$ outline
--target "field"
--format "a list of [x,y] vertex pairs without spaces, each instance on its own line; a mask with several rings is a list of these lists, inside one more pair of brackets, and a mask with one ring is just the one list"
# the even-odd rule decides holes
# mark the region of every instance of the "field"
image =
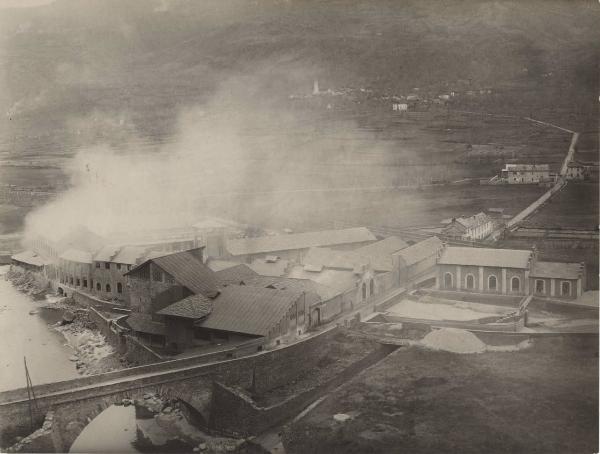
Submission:
[[[288,453],[376,453],[405,452],[413,454],[430,453],[570,453],[577,454],[598,452],[598,357],[597,338],[586,342],[557,340],[537,341],[531,348],[517,352],[462,355],[424,350],[414,347],[399,350],[337,390],[301,420],[288,426],[284,433],[284,444]],[[333,415],[338,413],[348,414],[353,418],[343,423],[334,422]]]
[[571,182],[566,187],[553,197],[539,210],[522,224],[525,227],[548,228],[570,228],[588,230],[596,230],[599,222],[599,203],[598,183],[586,182]]

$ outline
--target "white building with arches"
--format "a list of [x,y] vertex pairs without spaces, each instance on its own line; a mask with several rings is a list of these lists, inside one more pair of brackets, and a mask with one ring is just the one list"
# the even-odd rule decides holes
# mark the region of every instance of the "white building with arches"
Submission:
[[468,292],[510,295],[533,295],[544,297],[562,299],[574,299],[581,296],[585,286],[584,265],[577,263],[566,263],[538,261],[534,250],[520,250],[449,246],[444,249],[437,264],[436,288],[448,291]]

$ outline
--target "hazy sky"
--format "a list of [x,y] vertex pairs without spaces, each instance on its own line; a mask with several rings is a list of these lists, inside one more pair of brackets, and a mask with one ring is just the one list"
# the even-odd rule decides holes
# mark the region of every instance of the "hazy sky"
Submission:
[[51,3],[55,0],[0,0],[0,9],[4,8],[27,7],[36,6]]

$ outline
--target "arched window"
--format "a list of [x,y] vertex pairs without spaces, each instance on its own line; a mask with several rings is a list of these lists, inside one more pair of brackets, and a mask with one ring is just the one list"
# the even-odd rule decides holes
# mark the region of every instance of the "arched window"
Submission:
[[517,292],[520,291],[520,281],[519,277],[515,277],[517,276],[511,278],[511,289],[513,292]]
[[444,276],[444,287],[447,288],[452,288],[453,281],[453,277],[451,273],[447,272],[446,272]]
[[88,280],[84,278],[83,281],[83,287],[87,288],[88,284],[87,281]]
[[96,285],[96,289],[97,291],[101,291],[101,283],[98,282]]
[[370,295],[373,295],[375,292],[374,280],[372,279],[371,278],[369,285],[369,289]]
[[537,293],[544,294],[545,292],[545,281],[541,279],[536,279],[535,284],[535,292]]
[[110,293],[111,292],[111,288],[110,284],[107,283],[105,287],[106,291],[106,292]]
[[122,293],[122,284],[123,283],[119,282],[117,284],[117,291],[119,294]]
[[571,283],[567,281],[562,281],[561,286],[561,296],[570,296],[571,292]]
[[80,280],[78,277],[76,280],[76,286],[80,286]]
[[496,291],[497,289],[497,279],[495,275],[490,275],[488,278],[488,290]]
[[367,291],[366,285],[364,282],[362,285],[362,298],[363,300],[366,299]]
[[474,277],[472,274],[468,274],[466,277],[466,288],[469,289],[473,289],[474,287]]
[[70,277],[69,281],[72,286],[73,284],[73,277]]

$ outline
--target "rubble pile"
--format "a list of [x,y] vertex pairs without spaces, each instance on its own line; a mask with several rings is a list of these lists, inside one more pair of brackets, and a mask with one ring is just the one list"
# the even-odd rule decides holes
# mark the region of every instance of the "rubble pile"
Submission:
[[75,352],[69,359],[74,362],[79,373],[83,375],[90,375],[108,372],[122,368],[122,365],[117,353],[107,342],[102,334],[93,330],[97,327],[94,322],[90,321],[87,315],[87,311],[78,310],[74,312],[69,311],[65,312],[63,319],[56,328],[60,332],[61,332],[67,341],[67,345],[72,348]]
[[6,277],[18,290],[31,296],[35,299],[43,299],[49,289],[48,283],[44,278],[37,276],[31,272],[12,268],[4,274]]
[[50,411],[46,414],[45,419],[41,428],[38,429],[26,437],[18,439],[17,443],[8,448],[6,452],[47,452],[53,450],[52,431],[54,416],[54,412]]

